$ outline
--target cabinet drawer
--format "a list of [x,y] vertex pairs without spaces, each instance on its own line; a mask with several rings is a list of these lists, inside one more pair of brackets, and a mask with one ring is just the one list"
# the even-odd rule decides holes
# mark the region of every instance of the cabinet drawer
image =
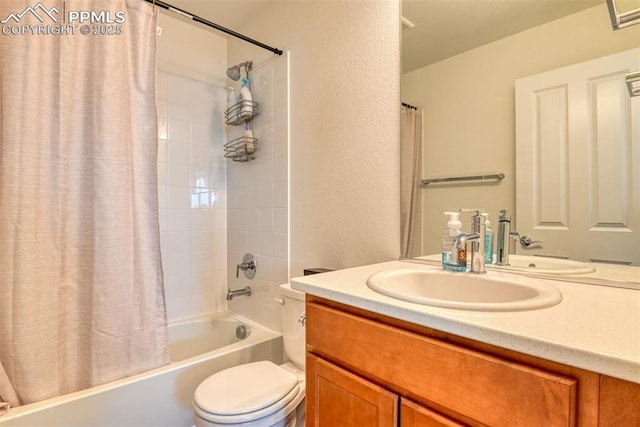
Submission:
[[320,355],[410,398],[467,422],[490,425],[567,426],[575,423],[577,380],[440,341],[411,332],[346,313],[315,303],[308,303],[306,312],[307,324],[307,351]]

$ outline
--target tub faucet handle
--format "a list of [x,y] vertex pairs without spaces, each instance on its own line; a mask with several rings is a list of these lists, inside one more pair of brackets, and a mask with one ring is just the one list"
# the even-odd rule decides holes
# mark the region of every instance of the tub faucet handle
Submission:
[[254,256],[250,253],[246,253],[242,259],[242,264],[237,264],[236,277],[238,279],[240,270],[244,272],[245,277],[252,280],[255,276],[257,265]]

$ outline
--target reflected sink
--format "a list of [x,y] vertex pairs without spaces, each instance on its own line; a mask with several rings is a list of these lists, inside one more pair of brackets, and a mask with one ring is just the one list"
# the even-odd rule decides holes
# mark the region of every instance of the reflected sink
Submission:
[[387,296],[415,303],[438,307],[479,311],[515,311],[539,309],[555,305],[562,301],[562,296],[559,290],[550,284],[536,279],[496,272],[480,275],[465,273],[455,273],[434,269],[415,269],[407,268],[382,271],[371,275],[367,280],[368,287],[377,292]]
[[595,266],[589,263],[570,260],[545,257],[520,255],[509,255],[509,261],[510,265],[506,266],[502,266],[494,264],[485,266],[490,269],[507,270],[541,274],[560,275],[583,274],[595,272]]

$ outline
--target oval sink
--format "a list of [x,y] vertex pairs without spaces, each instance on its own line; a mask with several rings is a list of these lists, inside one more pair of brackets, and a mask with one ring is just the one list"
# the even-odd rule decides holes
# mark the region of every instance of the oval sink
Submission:
[[494,264],[485,266],[491,269],[508,270],[544,274],[560,275],[583,274],[595,272],[596,268],[593,264],[570,260],[545,257],[520,255],[509,255],[509,261],[510,265],[502,266]]
[[482,311],[514,311],[538,309],[553,306],[562,301],[562,296],[559,290],[545,282],[535,279],[495,272],[479,275],[464,273],[454,273],[441,270],[414,269],[408,268],[382,271],[371,275],[367,280],[368,287],[377,292],[394,298],[425,305],[448,308]]

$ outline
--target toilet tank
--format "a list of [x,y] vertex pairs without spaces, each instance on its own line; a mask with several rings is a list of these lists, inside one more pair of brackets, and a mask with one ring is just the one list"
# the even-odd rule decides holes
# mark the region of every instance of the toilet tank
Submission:
[[284,302],[282,309],[282,321],[284,348],[286,354],[291,361],[299,367],[303,368],[305,364],[305,327],[298,321],[305,311],[305,293],[292,289],[289,284],[280,285],[281,295]]

